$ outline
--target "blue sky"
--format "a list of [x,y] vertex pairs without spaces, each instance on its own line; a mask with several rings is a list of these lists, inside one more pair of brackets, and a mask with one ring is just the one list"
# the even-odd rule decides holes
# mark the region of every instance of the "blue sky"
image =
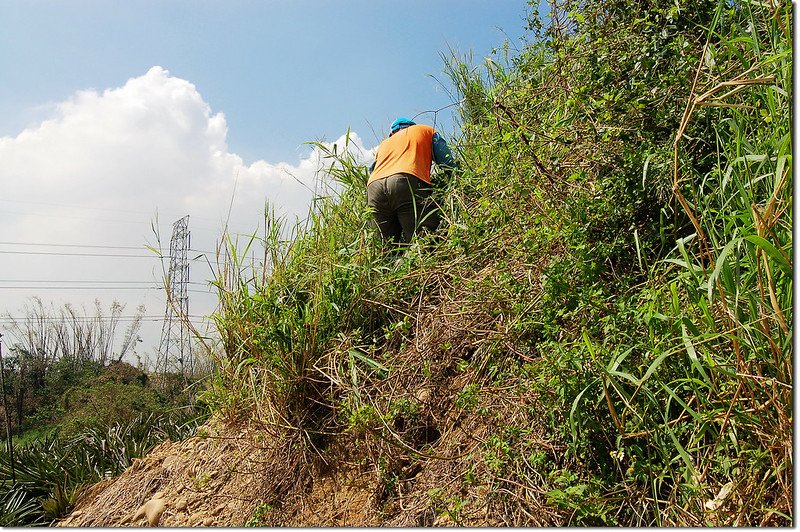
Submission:
[[[233,234],[251,234],[262,221],[265,202],[289,218],[305,214],[318,179],[319,153],[304,143],[311,141],[335,142],[350,128],[363,158],[367,161],[393,119],[451,105],[442,57],[450,48],[480,60],[508,40],[512,48],[521,47],[528,5],[522,1],[387,1],[189,0],[5,0],[0,6],[0,332],[7,329],[7,316],[20,317],[32,295],[57,307],[67,302],[91,311],[96,298],[107,307],[115,300],[126,305],[127,316],[140,304],[147,307],[140,354],[150,355],[158,345],[165,304],[162,291],[133,288],[160,283],[162,262],[146,255],[145,245],[156,245],[151,226],[157,226],[163,247],[167,248],[173,221],[189,214],[193,249],[203,253],[214,249],[226,222]],[[214,294],[201,292],[212,272],[202,260],[192,266],[190,314],[204,316],[215,310]],[[452,107],[436,115],[423,115],[418,120],[436,126],[448,139],[453,137]],[[144,256],[118,257],[126,252]]]
[[[115,87],[159,64],[175,76],[192,82],[214,111],[223,111],[227,119],[229,148],[246,160],[292,160],[305,141],[337,138],[350,126],[368,142],[375,141],[371,128],[380,130],[397,115],[409,115],[450,104],[449,96],[432,76],[447,84],[440,55],[450,48],[483,57],[507,38],[517,45],[525,24],[526,2],[517,1],[348,1],[344,2],[293,0],[231,1],[142,0],[121,2],[102,0],[40,1],[6,1],[0,9],[0,135],[14,135],[46,113],[46,104],[59,101],[82,89]],[[452,126],[443,112],[444,126]]]

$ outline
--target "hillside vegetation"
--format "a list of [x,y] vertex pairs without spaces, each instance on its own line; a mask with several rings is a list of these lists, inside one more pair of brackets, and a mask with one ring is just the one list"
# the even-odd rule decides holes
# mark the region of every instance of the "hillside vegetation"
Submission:
[[[342,524],[503,526],[618,525],[788,525],[792,523],[792,92],[791,5],[756,2],[586,0],[556,4],[547,17],[529,13],[529,44],[520,51],[504,46],[479,66],[455,53],[443,57],[460,105],[461,137],[455,139],[461,170],[449,180],[437,179],[445,222],[437,234],[425,236],[398,256],[381,248],[365,204],[366,170],[345,145],[326,148],[336,192],[317,200],[308,223],[287,243],[282,222],[267,215],[264,233],[221,246],[217,284],[222,304],[216,318],[222,341],[213,382],[203,399],[229,428],[219,439],[226,446],[240,429],[258,450],[258,492],[251,492],[250,525]],[[343,504],[336,516],[316,490],[333,481],[340,493],[358,491],[359,518]]]
[[[184,439],[205,421],[205,416],[189,406],[177,376],[172,376],[174,391],[152,385],[146,374],[123,362],[115,362],[105,367],[93,360],[71,360],[64,358],[50,364],[46,371],[30,363],[32,358],[25,353],[12,358],[13,363],[28,362],[28,372],[7,372],[14,377],[13,385],[24,394],[24,406],[32,409],[32,414],[24,419],[26,428],[13,438],[13,454],[9,454],[6,441],[0,450],[0,525],[13,527],[46,525],[70,511],[84,488],[107,478],[118,475],[164,440]],[[45,384],[36,386],[37,369],[38,376]]]
[[11,331],[16,341],[7,349],[1,345],[0,411],[3,444],[0,448],[0,526],[45,525],[70,511],[84,488],[106,478],[118,475],[164,440],[185,438],[206,420],[207,412],[194,408],[192,399],[193,389],[182,375],[146,373],[141,367],[137,369],[122,360],[134,347],[143,307],[139,307],[120,344],[115,333],[123,307],[115,301],[107,310],[96,300],[93,316],[68,304],[47,308],[39,298],[32,298],[21,319],[12,319]]

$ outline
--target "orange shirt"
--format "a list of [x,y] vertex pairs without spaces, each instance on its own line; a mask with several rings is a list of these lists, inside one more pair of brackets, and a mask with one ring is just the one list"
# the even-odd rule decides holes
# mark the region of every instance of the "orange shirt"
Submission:
[[435,132],[434,128],[426,125],[418,124],[401,129],[382,142],[377,149],[375,167],[367,183],[399,173],[407,173],[415,176],[427,183],[431,184],[431,166],[433,159],[433,136]]

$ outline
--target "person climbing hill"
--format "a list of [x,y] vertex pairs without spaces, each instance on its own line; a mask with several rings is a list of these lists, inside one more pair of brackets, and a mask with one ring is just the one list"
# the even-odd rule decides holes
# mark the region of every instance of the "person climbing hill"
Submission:
[[433,161],[449,175],[457,166],[449,146],[433,127],[416,123],[409,119],[400,117],[392,123],[389,137],[379,144],[375,160],[370,168],[370,175],[367,185],[367,202],[373,212],[376,224],[384,241],[399,244],[408,244],[419,229],[436,231],[441,219],[438,208],[432,198],[431,167]]

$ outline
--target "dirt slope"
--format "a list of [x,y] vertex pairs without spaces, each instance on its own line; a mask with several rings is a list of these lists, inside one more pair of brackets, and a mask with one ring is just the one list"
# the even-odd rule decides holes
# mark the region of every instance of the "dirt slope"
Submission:
[[[160,526],[353,526],[559,526],[566,516],[547,503],[548,482],[527,463],[529,457],[560,466],[562,451],[546,434],[542,421],[549,415],[524,381],[517,369],[506,374],[501,382],[491,374],[496,370],[493,354],[507,345],[509,324],[485,302],[450,296],[426,308],[421,304],[409,340],[385,357],[392,369],[388,376],[372,375],[355,390],[343,388],[350,377],[340,369],[347,367],[349,343],[334,347],[325,360],[325,373],[339,384],[333,390],[359,403],[338,403],[342,411],[324,418],[319,441],[310,441],[308,432],[267,424],[209,422],[196,436],[181,442],[164,442],[118,477],[93,486],[80,499],[73,514],[57,524],[61,526],[146,526],[149,521]],[[477,273],[481,281],[492,282],[497,272],[487,268]],[[528,354],[514,352],[513,357],[526,359]]]
[[[137,459],[131,467],[118,477],[101,482],[88,489],[80,498],[73,513],[55,526],[86,527],[147,526],[151,523],[164,527],[206,526],[225,527],[244,526],[254,515],[275,522],[277,516],[264,501],[281,497],[281,524],[313,526],[379,525],[369,502],[371,492],[368,479],[347,478],[344,484],[330,476],[311,483],[308,479],[292,484],[292,442],[284,440],[280,445],[267,445],[263,432],[249,427],[226,426],[215,421],[201,429],[199,435],[180,442],[163,442],[142,459]],[[256,520],[250,524],[262,525],[266,522]],[[145,515],[145,509],[151,509],[150,516]]]

